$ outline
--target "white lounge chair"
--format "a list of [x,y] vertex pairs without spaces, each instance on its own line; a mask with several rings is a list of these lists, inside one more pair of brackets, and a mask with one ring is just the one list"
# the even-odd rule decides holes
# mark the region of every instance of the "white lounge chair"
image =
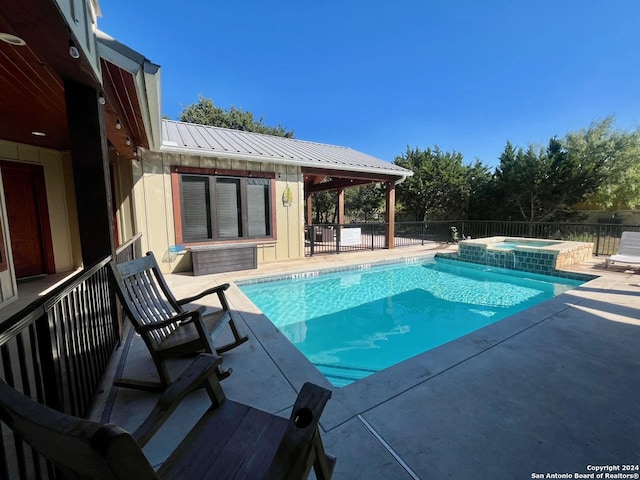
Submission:
[[626,231],[622,233],[621,240],[618,251],[618,254],[612,255],[605,262],[607,269],[610,264],[615,262],[625,264],[640,264],[640,232]]

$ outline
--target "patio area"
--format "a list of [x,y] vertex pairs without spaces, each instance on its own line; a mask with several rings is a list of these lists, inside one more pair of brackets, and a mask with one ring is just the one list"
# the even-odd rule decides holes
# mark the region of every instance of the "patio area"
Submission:
[[[559,474],[594,473],[591,466],[639,464],[640,460],[640,294],[640,274],[617,265],[604,270],[605,257],[597,257],[573,269],[600,277],[542,304],[335,391],[321,419],[325,449],[338,457],[333,478],[436,479],[515,479],[536,478],[533,474]],[[233,374],[222,382],[227,397],[265,410],[288,416],[297,392],[306,380],[331,388],[328,382],[232,283],[228,296],[240,329],[251,337],[247,343],[224,355],[224,367],[233,367]],[[250,278],[411,257],[423,257],[457,247],[431,244],[400,249],[321,256],[298,261],[268,264],[255,270],[205,276],[171,275],[166,277],[177,297],[186,296],[214,284]],[[153,406],[157,395],[112,387],[108,381],[96,403],[93,418],[114,423],[134,430]],[[157,465],[198,418],[206,404],[203,392],[197,392],[178,410],[173,419],[144,450]],[[110,374],[146,378],[156,376],[145,346],[133,335],[118,350],[110,366]],[[173,364],[176,374],[191,361],[187,359]],[[215,343],[222,343],[230,333],[226,331]]]

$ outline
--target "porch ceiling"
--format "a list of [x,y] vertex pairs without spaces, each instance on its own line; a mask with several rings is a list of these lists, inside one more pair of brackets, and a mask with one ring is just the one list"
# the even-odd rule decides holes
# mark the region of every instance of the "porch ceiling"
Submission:
[[398,180],[397,176],[358,172],[343,171],[326,169],[306,168],[302,168],[302,172],[304,179],[305,192],[312,193],[324,191],[335,190],[338,188],[347,188],[376,183],[383,183],[394,182]]
[[[95,77],[88,60],[82,55],[76,60],[69,55],[69,41],[76,42],[53,0],[21,0],[1,3],[0,8],[0,32],[17,36],[25,41],[27,45],[15,46],[0,40],[0,139],[59,150],[66,150],[70,148],[64,85],[64,78],[102,91],[101,81]],[[135,145],[147,146],[146,135],[135,125],[130,125],[130,119],[141,115],[133,75],[115,66],[108,65],[105,73],[105,62],[102,61],[105,89],[105,124],[109,143],[120,153],[131,159]],[[123,128],[119,130],[114,127],[119,117]],[[45,136],[35,136],[32,131],[43,132]],[[126,145],[126,136],[130,136],[131,145]]]

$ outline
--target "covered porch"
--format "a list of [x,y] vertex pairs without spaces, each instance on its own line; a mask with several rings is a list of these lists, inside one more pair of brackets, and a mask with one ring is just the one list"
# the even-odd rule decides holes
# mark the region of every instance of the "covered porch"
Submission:
[[[335,192],[336,197],[337,213],[336,224],[338,224],[336,242],[340,243],[341,226],[345,223],[345,189],[360,186],[376,184],[383,184],[385,191],[385,198],[384,219],[385,223],[384,234],[384,248],[394,248],[395,242],[395,187],[405,179],[407,175],[392,175],[375,172],[362,172],[346,171],[308,167],[302,167],[302,173],[304,180],[305,210],[305,224],[308,228],[313,226],[313,193],[330,191]],[[313,244],[315,240],[315,231],[311,228],[308,238]]]
[[[152,146],[159,127],[157,80],[159,67],[97,31],[98,3],[94,0],[30,0],[4,3],[0,7],[0,165],[0,373],[5,382],[39,402],[78,416],[88,413],[97,386],[112,353],[120,341],[121,326],[103,267],[113,258],[133,255],[128,240],[136,241],[129,194],[131,177],[126,164],[135,158],[138,146]],[[1,478],[56,478],[51,467],[17,440],[3,424],[0,469]]]

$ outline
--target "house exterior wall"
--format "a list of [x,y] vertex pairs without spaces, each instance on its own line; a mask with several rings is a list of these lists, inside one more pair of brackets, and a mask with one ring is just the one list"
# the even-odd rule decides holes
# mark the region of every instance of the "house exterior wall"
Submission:
[[134,160],[128,160],[121,157],[113,150],[109,154],[110,165],[113,170],[113,197],[115,201],[113,206],[117,223],[117,231],[118,235],[117,242],[120,246],[138,233],[135,218],[133,203],[133,178],[132,163],[138,163]]
[[[42,165],[44,173],[48,212],[50,224],[55,268],[56,272],[63,272],[72,270],[81,265],[73,177],[70,157],[68,153],[0,140],[0,160],[15,162],[21,162]],[[0,274],[1,292],[0,307],[16,295],[15,276],[12,262],[10,260],[8,269]],[[0,196],[3,234],[9,260],[11,255],[10,229],[6,222],[6,209],[4,201],[4,188]]]
[[70,162],[70,156],[59,151],[10,142],[0,141],[0,159],[9,161],[22,162],[42,165],[44,170],[48,211],[50,221],[55,267],[56,272],[68,271],[80,266],[75,257],[73,238],[78,236],[74,189],[73,188],[73,175]]
[[[258,264],[300,258],[304,258],[304,214],[303,177],[299,167],[287,166],[241,160],[235,160],[160,152],[142,151],[132,163],[133,177],[133,200],[137,231],[142,233],[142,247],[144,251],[153,251],[163,271],[167,273],[192,270],[191,254],[188,250],[173,252],[176,242],[171,175],[171,166],[240,171],[251,171],[275,174],[275,188],[273,194],[275,201],[274,239],[249,241],[257,245]],[[285,206],[282,200],[287,184],[293,193],[294,201],[291,206]],[[214,244],[226,242],[210,242]]]

